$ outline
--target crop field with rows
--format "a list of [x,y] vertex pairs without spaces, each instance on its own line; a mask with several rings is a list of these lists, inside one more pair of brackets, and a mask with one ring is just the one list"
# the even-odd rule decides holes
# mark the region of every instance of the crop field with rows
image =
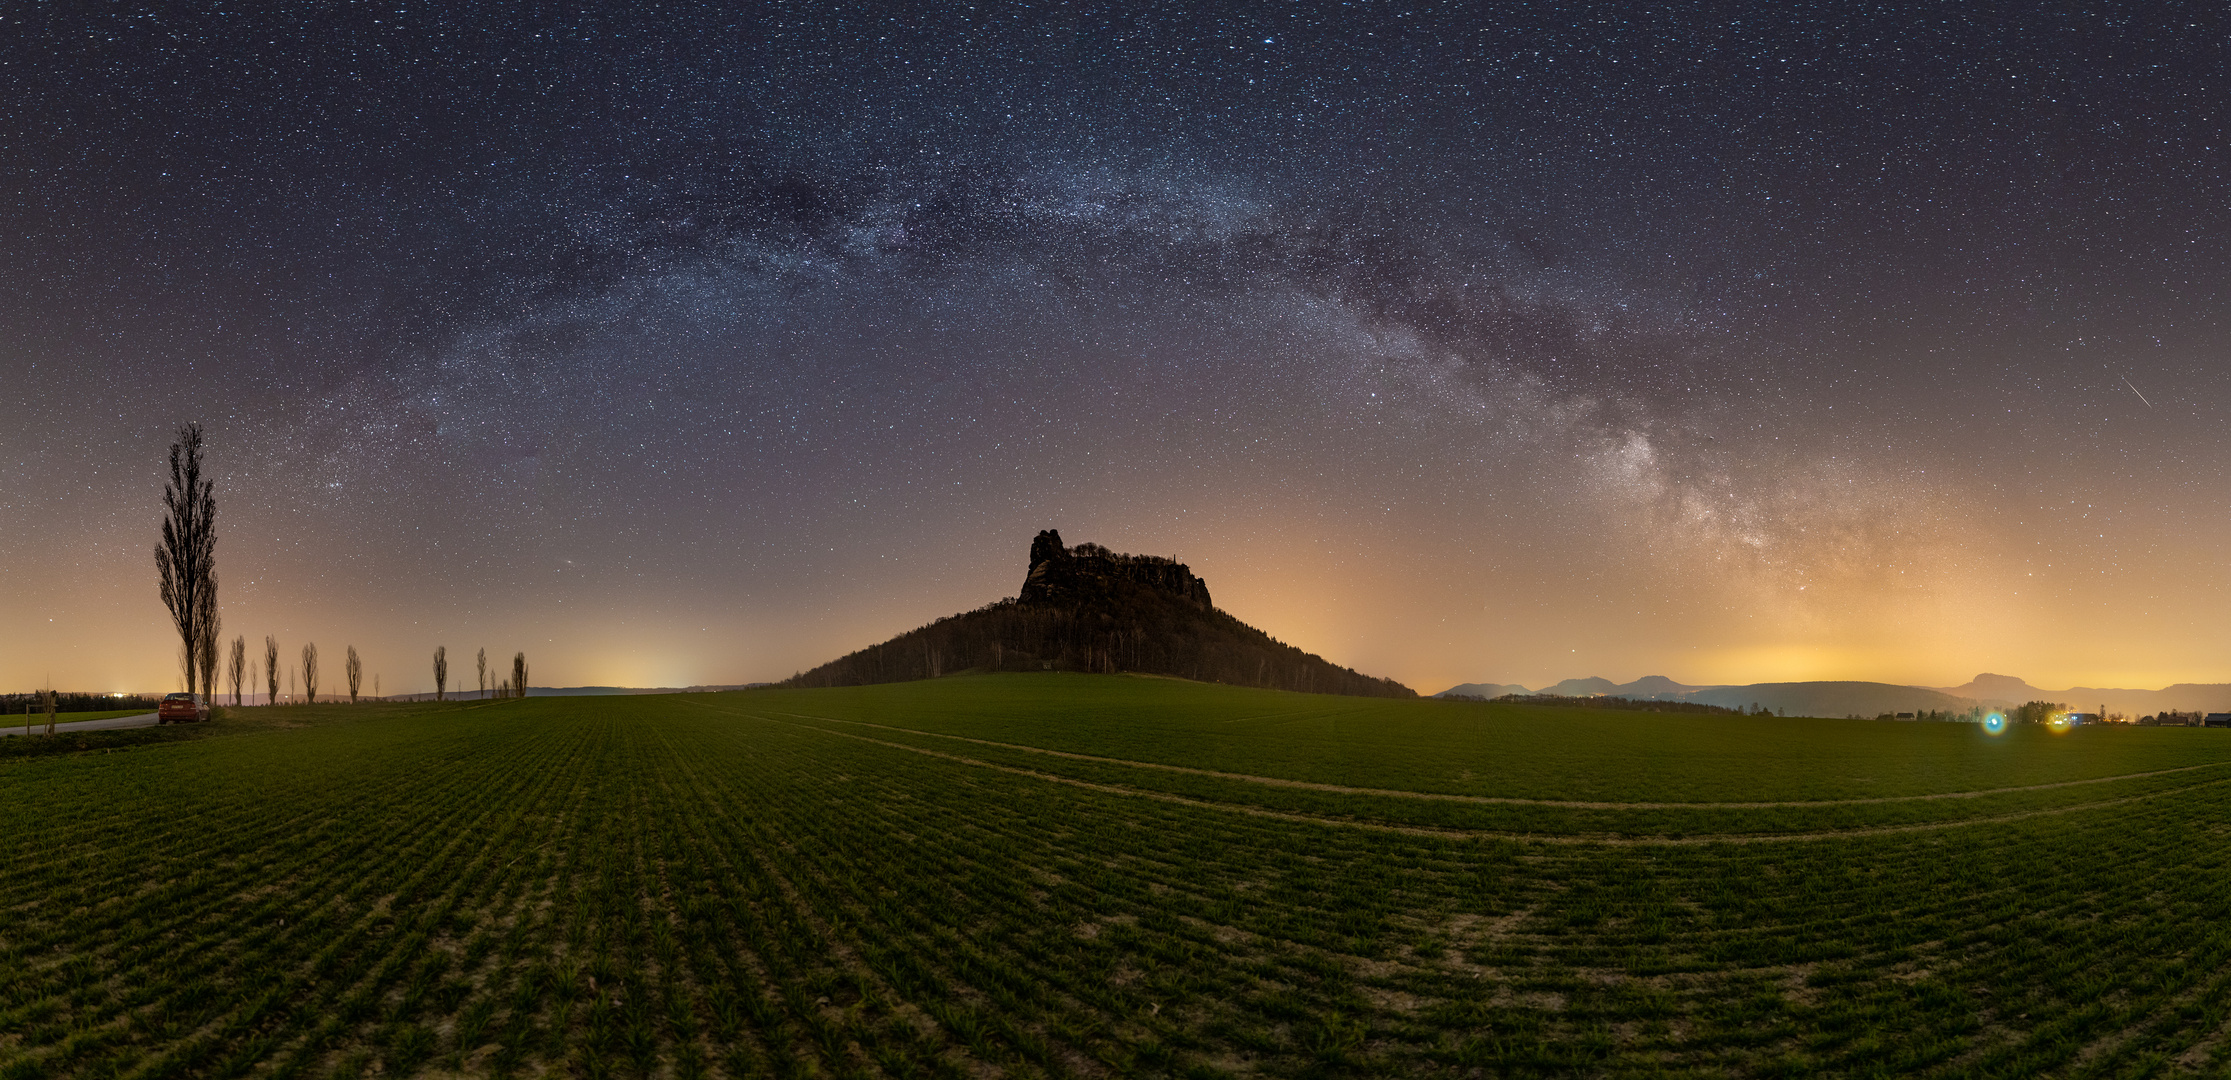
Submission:
[[0,841],[0,1077],[733,1076],[2163,1076],[2231,1070],[2231,732],[2190,729],[2019,729],[1995,738],[1972,726],[1693,716],[1312,696],[1144,678],[1047,674],[971,677],[835,690],[246,710],[186,739],[0,762],[9,831]]

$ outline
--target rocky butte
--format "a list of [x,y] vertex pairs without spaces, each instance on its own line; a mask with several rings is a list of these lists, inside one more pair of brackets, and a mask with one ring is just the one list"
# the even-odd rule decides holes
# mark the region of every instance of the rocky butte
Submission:
[[1208,609],[1214,608],[1205,581],[1191,574],[1188,567],[1166,557],[1118,554],[1090,542],[1066,549],[1057,530],[1041,531],[1031,545],[1030,568],[1016,601],[1023,604],[1050,605],[1073,602],[1114,591],[1116,581],[1161,591]]
[[1183,564],[1164,557],[1117,553],[1090,542],[1068,548],[1057,531],[1045,530],[1032,540],[1027,573],[1016,597],[949,617],[793,676],[783,685],[812,687],[894,682],[971,672],[1034,671],[1134,672],[1273,689],[1372,696],[1414,697],[1414,692],[1395,681],[1367,676],[1281,642],[1214,606],[1207,584]]

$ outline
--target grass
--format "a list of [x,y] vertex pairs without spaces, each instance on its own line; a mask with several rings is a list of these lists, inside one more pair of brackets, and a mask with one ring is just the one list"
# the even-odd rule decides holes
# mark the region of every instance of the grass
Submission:
[[2196,730],[2017,731],[1996,741],[1957,726],[1693,717],[1312,697],[1157,680],[1066,675],[989,677],[840,690],[254,710],[133,751],[0,760],[0,793],[19,822],[0,854],[0,1075],[341,1077],[427,1074],[624,1076],[2163,1075],[2231,1067],[2231,775],[2231,734]]

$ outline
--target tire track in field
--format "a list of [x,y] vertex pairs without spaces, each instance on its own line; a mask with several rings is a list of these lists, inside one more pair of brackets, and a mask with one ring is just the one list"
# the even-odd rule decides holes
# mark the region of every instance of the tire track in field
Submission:
[[1512,805],[1597,810],[1736,809],[1825,808],[1975,798],[2115,782],[2231,766],[2231,760],[2120,775],[1970,791],[1844,799],[1734,802],[1618,802],[1473,795],[1340,785],[1083,754],[867,722],[806,714],[784,713],[782,715],[943,739],[1080,761],[1321,792],[1490,805]]
[[[1011,866],[1013,853],[993,850],[993,842],[1014,839],[974,818],[957,817],[950,827],[925,829],[947,869],[941,878],[956,894],[925,902],[914,895],[893,910],[880,910],[874,885],[891,868],[884,858],[862,855],[842,840],[822,836],[812,852],[794,851],[781,871],[792,887],[807,895],[815,913],[850,935],[847,942],[891,993],[893,1013],[933,1035],[943,1049],[924,1061],[949,1071],[957,1061],[982,1077],[1012,1054],[1056,1076],[1077,1075],[1076,1064],[1091,1059],[1091,1048],[1078,1042],[1075,1030],[1105,1031],[1099,1010],[1079,1003],[1039,971],[1017,976],[1014,957],[984,943],[985,925],[965,935],[952,930],[964,908],[994,923],[1012,914],[997,905],[974,907],[977,892],[955,881],[991,875],[991,865]],[[801,834],[794,808],[761,823],[767,852],[783,852],[791,846],[781,838]],[[896,830],[900,824],[874,809],[890,805],[846,784],[848,796],[864,799],[862,821],[871,832]],[[781,733],[800,750],[799,774],[823,776],[804,762],[827,755],[827,741]],[[729,723],[713,721],[723,743],[753,744],[763,753],[767,740]],[[865,781],[889,790],[892,773]],[[831,791],[825,777],[810,789],[823,795]],[[964,836],[972,829],[986,830],[972,842]],[[900,988],[909,975],[916,983],[910,991]],[[999,888],[985,888],[981,896],[1000,894]],[[912,811],[934,804],[907,804]]]
[[[2068,875],[2056,873],[2049,879],[2053,884],[2041,887],[2029,878],[2018,884],[2009,884],[2004,891],[2020,895],[2053,895],[2063,897],[2064,902],[2029,912],[2031,917],[2048,924],[2060,919],[2074,918],[2081,921],[2100,922],[2112,921],[2125,908],[2141,912],[2152,912],[2157,901],[2150,897],[2143,899],[2128,894],[2128,889],[2120,890],[2125,907],[2111,909],[2096,907],[2097,901],[2082,897],[2087,890],[2082,885],[2072,890],[2061,883]],[[1922,970],[1915,976],[1949,981],[1958,984],[2006,983],[2028,985],[2052,985],[2059,976],[2023,972],[2011,975],[1992,967],[1988,973],[1977,972],[1967,967],[1968,960],[1963,949],[1957,957],[1940,941],[1932,941],[1933,950],[1920,960],[1909,960],[1904,963],[1920,965]],[[1804,923],[1788,923],[1748,928],[1741,936],[1774,937],[1790,936],[1788,932],[1808,926],[1850,926],[1831,935],[1858,941],[1869,938],[1868,928],[1901,918],[1904,909],[1875,907],[1866,905],[1837,904],[1838,918]],[[2150,835],[2152,823],[2169,819],[2173,814],[2176,820],[2188,820],[2189,812],[2180,812],[2173,801],[2156,801],[2133,816],[2115,815],[2072,822],[2071,826],[2081,831],[2107,830],[2132,836]],[[1898,1009],[1897,1004],[1911,996],[1883,988],[1899,985],[1889,980],[1906,978],[1902,968],[1890,976],[1874,979],[1864,984],[1872,994],[1856,1007],[1864,1010],[1865,1024],[1870,1026],[1891,1022],[1910,1023],[1913,1019]],[[2059,864],[2053,845],[2045,839],[2050,834],[2037,830],[2027,830],[2005,839],[2018,842],[2036,858],[2023,860],[2034,870]],[[1716,1038],[1709,1045],[1718,1046],[1737,1056],[1725,1058],[1712,1057],[1712,1061],[1733,1070],[1741,1070],[1765,1060],[1748,1056],[1741,1048],[1751,1045],[1738,1037],[1724,1045]],[[2166,955],[2173,951],[2171,925],[2157,925],[2159,942],[2152,938],[2126,943],[2135,947],[2130,951]],[[2021,1067],[2021,1071],[2043,1071],[2049,1065],[2067,1064],[2063,1054],[2049,1053],[2043,1057],[2014,1057],[2001,1060],[2001,1064],[2013,1063]],[[1660,1043],[1653,1046],[1630,1044],[1621,1047],[1622,1053],[1649,1055],[1653,1050],[1681,1055],[1686,1051],[1697,1051],[1695,1046]],[[1978,901],[1975,893],[1964,893],[1954,902],[1935,906],[1969,912],[1973,915],[1991,910],[1994,905]],[[2073,1061],[2083,1072],[2102,1072],[2113,1056],[2129,1057],[2130,1050],[2118,1047],[2100,1058],[2088,1061],[2080,1057]],[[2162,849],[2148,848],[2149,856],[2125,860],[2112,860],[2113,865],[2129,864],[2134,871],[2147,862],[2159,863],[2164,859],[2181,866],[2185,860],[2162,854]],[[2117,873],[2100,869],[2109,864],[2085,867],[2091,879],[2124,881],[2128,883],[2148,880],[2141,872],[2124,877]],[[1822,961],[1810,960],[1800,966],[1777,964],[1744,971],[1746,975],[1761,972],[1780,974],[1808,971]],[[2121,1007],[2112,1012],[2107,1023],[2112,1028],[2131,1023],[2133,1019],[2147,1015],[2143,1008]],[[1955,1025],[1928,1029],[1931,1037],[1956,1042],[1969,1041],[1972,1037],[1964,1029]],[[1908,941],[1872,942],[1863,948],[1870,955],[1879,955],[1885,952],[1902,952],[1914,946]],[[1710,1004],[1722,996],[1721,991],[1691,988],[1679,991],[1686,1001]],[[2176,1038],[2167,1040],[2173,1051],[2182,1045],[2177,1041],[2189,1042],[2193,1034],[2204,1033],[2213,1023],[2194,1028],[2190,1025],[2177,1025]],[[2048,1031],[2024,1026],[2023,1031],[2032,1038],[2014,1051],[2036,1049],[2030,1044],[2040,1039],[2050,1040],[2059,1036],[2059,1028]],[[2006,950],[2003,944],[1974,945],[1972,937],[1980,929],[1975,926],[1953,926],[1946,929],[1960,929],[1970,940],[1970,948],[1978,948],[1995,955]],[[2151,973],[2132,972],[2118,977],[2122,981],[2135,984],[2142,975],[2151,978]],[[1826,1072],[1828,1062],[1850,1051],[1840,1048],[1819,1062]],[[1995,843],[1995,837],[1968,835],[1968,843]],[[1585,849],[1576,849],[1562,859],[1586,861]],[[1930,850],[1930,841],[1922,841],[1905,849],[1911,852]],[[1759,858],[1773,859],[1772,849],[1751,848]],[[2121,843],[2110,843],[2102,846],[2119,855],[2125,853]],[[2196,985],[2190,978],[2180,978],[2178,983],[2187,990]],[[2037,1003],[2025,998],[2020,1001],[2019,1007],[2035,1009]],[[1595,929],[1587,931],[1590,945],[1599,944]],[[1605,1015],[1603,1008],[1599,1005],[1585,1016],[1593,1017]],[[2184,793],[2210,784],[2196,784],[2180,788]],[[2150,1005],[2166,999],[2157,995],[2145,1000]],[[1578,977],[1560,969],[1559,977],[1570,979]],[[1437,996],[1411,986],[1412,991],[1428,997]],[[2008,1003],[2005,1012],[2010,1016],[2018,1005]],[[2203,965],[2213,970],[2220,970],[2217,961]],[[927,756],[934,758],[952,758],[932,751]],[[895,748],[921,751],[919,747],[908,747],[901,744]],[[2020,904],[2006,906],[2005,910],[2020,910]],[[1092,806],[1097,800],[1074,804],[1080,806]],[[823,728],[823,734],[844,734]],[[1808,1010],[1815,1007],[1809,1001],[1802,1004]],[[2179,1024],[2173,1017],[2164,1025]],[[1607,1019],[1619,1019],[1615,1010]],[[1820,901],[1812,899],[1807,902],[1818,906]],[[1571,960],[1566,963],[1585,963],[1589,961]],[[1529,858],[1553,858],[1545,854]],[[1683,930],[1680,935],[1685,939],[1690,935]],[[1959,924],[1963,920],[1953,919],[1950,923]],[[1972,1064],[1972,1054],[1964,1063]],[[1807,882],[1818,875],[1807,875]],[[1699,868],[1691,865],[1691,873]],[[2078,1045],[2090,1040],[2079,1040]]]
[[[1437,976],[1415,972],[1403,972],[1400,978],[1414,981],[1404,984],[1386,983],[1398,989],[1406,989],[1428,999],[1439,997],[1461,997],[1470,994],[1477,994],[1476,984],[1469,980],[1455,981],[1459,977],[1451,975]],[[1288,980],[1296,982],[1307,982],[1306,977],[1312,969],[1304,967],[1295,969],[1305,977]],[[1321,950],[1316,947],[1311,947],[1307,950],[1310,955],[1336,955],[1332,952]],[[1081,806],[1092,806],[1096,804],[1102,807],[1101,812],[1105,812],[1105,804],[1099,804],[1097,800],[1075,804]],[[1399,1015],[1382,1009],[1375,1009],[1376,1014],[1387,1017],[1395,1017]],[[1306,837],[1305,833],[1286,832],[1282,835],[1290,838]],[[916,774],[915,770],[902,768],[903,774]],[[1172,808],[1168,813],[1182,815],[1182,811]],[[1381,985],[1375,976],[1372,981],[1373,985]],[[1169,820],[1185,820],[1180,816]],[[1432,990],[1427,987],[1440,987],[1440,990]],[[935,769],[934,763],[924,763]],[[1164,1001],[1163,1005],[1170,1005],[1171,1001]],[[830,734],[826,729],[822,729],[823,734]],[[1346,1005],[1347,1008],[1357,1008],[1353,1005]],[[1266,824],[1265,829],[1274,828]],[[885,775],[893,775],[889,772],[885,771]],[[811,766],[807,766],[808,770],[812,772]],[[1151,816],[1161,817],[1159,813]],[[1394,1019],[1388,1022],[1399,1022]],[[1129,871],[1129,863],[1125,869]],[[1503,985],[1499,980],[1497,985]],[[1198,824],[1198,819],[1193,820]],[[1420,982],[1414,980],[1425,980]]]
[[[2230,782],[2230,778],[2116,799],[1952,821],[1876,826],[1824,832],[1776,834],[1718,834],[1706,836],[1650,836],[1570,835],[1458,829],[1334,818],[1205,800],[1170,793],[1091,782],[800,723],[731,710],[720,710],[749,718],[861,741],[972,766],[1094,791],[1305,824],[1351,828],[1401,835],[1461,841],[1490,839],[1526,843],[1615,846],[1691,846],[1816,841],[1943,830],[1971,825],[2009,823],[2035,818],[2124,805]],[[1610,804],[1615,807],[1644,807],[1648,804]],[[1705,804],[1670,804],[1674,806],[1697,806]],[[2163,772],[2179,772],[2208,765]]]
[[[1121,1054],[1127,1024],[1172,1022],[1142,1018],[1146,1005],[1101,981],[1092,962],[1043,963],[1045,942],[1025,943],[1015,940],[1018,899],[1003,885],[1043,872],[1057,849],[1018,818],[988,818],[944,802],[906,802],[907,818],[937,850],[952,896],[928,900],[913,892],[893,910],[878,909],[874,884],[891,870],[885,856],[824,835],[815,847],[818,858],[801,864],[799,885],[829,900],[864,957],[878,966],[900,960],[932,988],[915,987],[907,1009],[961,993],[964,1003],[931,1006],[926,1018],[977,1062],[994,1062],[1013,1052],[1057,1075],[1107,1076],[1107,1054]],[[1081,959],[1090,948],[1065,932],[1073,924],[1096,921],[1105,910],[1137,908],[1140,901],[1073,878],[1064,884],[1103,902],[1078,906],[1076,896],[1057,901],[1070,914],[1054,920],[1066,930],[1051,947]],[[867,778],[840,778],[866,809],[894,805],[851,785],[855,779],[878,791],[919,790],[946,770],[940,762],[926,761],[919,766],[878,770]],[[828,741],[784,731],[777,737],[803,752],[783,769],[823,780],[806,785],[819,794],[834,790],[815,764],[828,753]],[[770,761],[766,735],[707,716],[721,743],[746,748],[761,764]],[[1201,824],[1201,818],[1174,807],[1148,813],[1172,829]],[[872,811],[854,822],[878,835],[899,825]],[[1130,819],[1104,802],[1077,802],[1068,805],[1098,816]],[[1125,876],[1132,879],[1150,856],[1126,853]],[[1262,832],[1292,846],[1298,834],[1266,825]],[[1192,943],[1221,954],[1225,947],[1204,935]],[[773,829],[778,837],[803,823],[787,820]],[[958,1030],[947,1024],[948,1008],[960,1010]],[[934,808],[939,824],[927,826],[921,814]],[[986,1037],[1009,1050],[982,1048]],[[1180,892],[1183,879],[1173,876],[1170,892]],[[1171,1030],[1155,1027],[1156,1036],[1170,1038]]]
[[[800,871],[816,891],[835,904],[862,955],[877,966],[903,957],[916,975],[930,980],[929,1002],[959,992],[970,1003],[960,1007],[986,1024],[991,1037],[1055,1074],[1106,1075],[1101,1053],[1123,1042],[1118,1029],[1131,1009],[1111,1002],[1101,987],[1067,969],[1049,971],[1020,961],[1020,947],[1006,937],[1014,928],[992,931],[1016,918],[1013,906],[978,901],[1007,892],[981,879],[1010,879],[1052,861],[1053,849],[1035,832],[1003,818],[998,824],[942,802],[908,802],[907,818],[938,851],[956,895],[927,900],[911,892],[895,911],[879,910],[873,891],[860,891],[890,869],[882,856],[824,836],[817,848],[819,858]],[[756,760],[767,762],[767,739],[708,716],[722,743],[752,747]],[[907,768],[861,779],[879,790],[898,790],[931,781],[935,773]],[[798,748],[821,747],[784,768],[817,775],[807,760],[827,754],[827,740],[783,732],[780,738]],[[975,1051],[985,1033],[963,1039],[933,1012],[925,1014],[956,1046]],[[1067,883],[1126,909],[1134,904],[1080,881]],[[892,805],[847,784],[867,808]],[[1094,906],[1058,920],[1064,927],[1102,909]],[[878,815],[869,833],[900,827]],[[926,811],[951,817],[932,827],[924,825]],[[1179,828],[1185,818],[1173,807],[1167,823]],[[1000,1051],[978,1052],[978,1061],[999,1061]],[[906,1008],[920,1010],[920,986]],[[787,821],[774,829],[777,836],[799,824]],[[1077,804],[1104,816],[1106,805]],[[942,771],[945,766],[930,760],[919,768]],[[962,935],[952,928],[962,923],[975,928]]]

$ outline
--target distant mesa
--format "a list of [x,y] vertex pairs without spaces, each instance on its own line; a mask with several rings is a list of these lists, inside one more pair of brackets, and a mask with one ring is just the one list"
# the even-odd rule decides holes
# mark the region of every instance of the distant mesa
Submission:
[[1557,696],[1580,697],[1610,695],[1626,688],[1600,677],[1590,677],[1579,679],[1568,679],[1545,689],[1540,693]]
[[1476,698],[1489,699],[1509,695],[1525,695],[1535,692],[1519,684],[1497,684],[1469,683],[1450,688],[1432,696],[1443,698]]
[[2021,678],[1982,672],[1964,685],[1942,689],[1945,693],[1974,700],[1989,705],[2019,704],[2028,701],[2045,699],[2050,692],[2029,685]]
[[818,687],[898,682],[967,672],[1068,671],[1153,674],[1252,687],[1367,696],[1416,697],[1415,692],[1393,681],[1364,675],[1279,641],[1214,606],[1207,584],[1184,564],[1162,556],[1121,554],[1089,542],[1067,547],[1057,530],[1044,530],[1030,544],[1028,570],[1016,597],[946,618],[793,676],[783,686]]

